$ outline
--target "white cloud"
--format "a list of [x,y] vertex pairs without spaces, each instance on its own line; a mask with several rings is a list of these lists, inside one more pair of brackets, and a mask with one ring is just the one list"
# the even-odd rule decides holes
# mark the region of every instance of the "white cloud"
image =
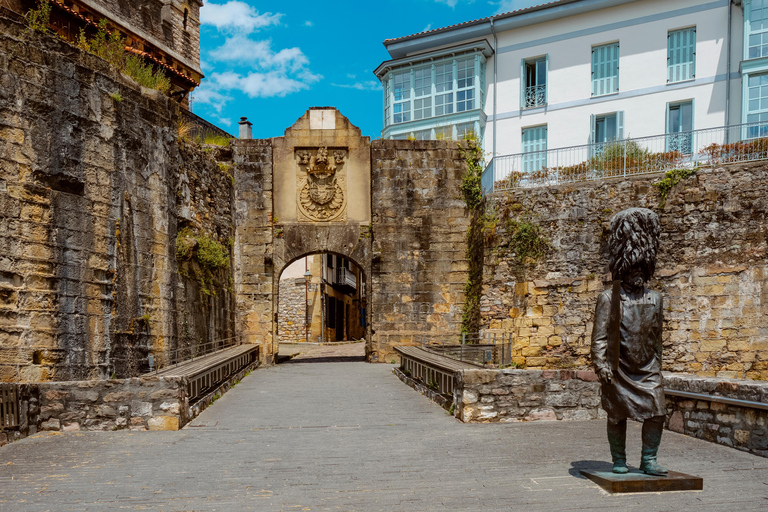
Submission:
[[339,84],[333,83],[332,85],[336,87],[347,88],[359,90],[364,91],[381,91],[381,85],[378,81],[372,80],[368,81],[356,82],[352,84]]
[[250,33],[269,26],[279,24],[283,14],[269,12],[261,14],[253,7],[244,2],[236,0],[231,0],[223,4],[206,3],[200,11],[200,20],[201,24],[214,26],[219,30],[223,30]]
[[313,27],[314,25],[314,23],[312,21],[308,20],[304,22],[304,25],[307,27]]
[[298,47],[283,49],[277,52],[272,51],[272,40],[263,40],[255,41],[243,36],[235,36],[226,39],[224,44],[209,53],[209,57],[216,61],[247,63],[257,64],[262,68],[270,69],[275,68],[298,72],[309,64],[308,59]]
[[219,116],[215,116],[215,117],[219,122],[220,123],[226,126],[232,126],[233,123],[231,119]]
[[421,31],[424,32],[431,30],[432,26],[432,24],[429,24]]
[[193,106],[200,104],[203,105],[209,105],[212,110],[217,113],[221,113],[221,112],[228,102],[232,100],[233,98],[219,91],[218,86],[213,84],[210,80],[206,80],[197,88],[192,92],[193,102]]

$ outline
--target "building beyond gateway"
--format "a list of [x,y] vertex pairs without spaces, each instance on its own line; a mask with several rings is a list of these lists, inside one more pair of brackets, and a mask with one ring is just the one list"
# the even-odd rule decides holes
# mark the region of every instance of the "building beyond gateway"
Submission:
[[460,138],[471,130],[481,138],[486,153],[499,156],[716,127],[768,120],[768,0],[562,0],[385,41],[391,60],[382,63],[375,71],[384,88],[384,123],[382,135],[385,139],[423,139]]

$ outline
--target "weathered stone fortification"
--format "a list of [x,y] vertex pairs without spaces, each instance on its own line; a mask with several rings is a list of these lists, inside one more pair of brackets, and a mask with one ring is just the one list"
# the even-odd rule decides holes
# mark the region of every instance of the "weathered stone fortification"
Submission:
[[[662,224],[661,247],[655,277],[649,286],[662,292],[665,300],[664,351],[664,370],[733,378],[768,379],[768,266],[765,255],[768,248],[768,167],[764,162],[702,169],[692,178],[682,181],[671,191],[664,207],[660,207],[660,194],[652,184],[662,177],[657,175],[513,191],[491,196],[488,209],[496,212],[498,224],[488,231],[481,310],[485,329],[510,332],[516,337],[514,362],[528,368],[588,368],[592,322],[597,295],[609,285],[606,244],[610,219],[617,211],[634,206],[650,208],[659,214]],[[515,252],[518,246],[511,240],[509,221],[525,219],[539,227],[552,246],[538,261],[519,262]]]
[[304,342],[306,338],[306,314],[305,281],[303,277],[302,278],[286,279],[280,281],[278,316],[278,338],[280,342],[294,343],[297,342]]
[[[374,362],[395,360],[393,345],[419,343],[424,333],[457,335],[460,331],[466,273],[466,230],[469,220],[459,191],[465,164],[454,141],[376,141],[371,144],[345,117],[333,109],[311,109],[279,138],[268,140],[238,140],[235,145],[236,269],[238,321],[250,342],[262,344],[265,361],[273,360],[272,333],[276,330],[277,278],[287,265],[306,254],[329,252],[342,255],[361,267],[368,295],[368,359]],[[333,222],[312,222],[303,218],[299,205],[304,177],[298,154],[308,148],[312,151],[321,148],[344,148],[345,162],[339,166],[340,183],[346,183],[346,212]],[[331,118],[334,129],[321,128]]]
[[466,234],[470,219],[460,191],[462,178],[467,164],[460,154],[457,143],[449,141],[395,141],[383,140],[374,142],[372,147],[373,271],[371,300],[373,333],[372,338],[373,361],[387,361],[397,358],[392,346],[420,344],[424,336],[446,338],[461,332],[464,292],[468,274]]
[[178,141],[178,117],[173,102],[155,92],[141,88],[128,78],[115,72],[107,63],[56,38],[28,32],[20,25],[0,19],[0,270],[0,381],[80,380],[134,376],[147,369],[150,352],[159,364],[177,348],[234,335],[231,295],[227,291],[232,271],[218,269],[206,286],[214,295],[199,292],[204,272],[196,272],[195,262],[186,262],[181,276],[176,261],[176,233],[182,226],[226,245],[233,234],[231,212],[232,184],[228,165],[219,166],[211,154]]
[[[768,410],[715,401],[691,399],[667,394],[667,428],[674,431],[768,457]],[[687,375],[664,373],[664,384],[666,389],[709,395],[721,398],[732,399],[768,404],[768,383],[751,381],[716,378],[709,378]]]

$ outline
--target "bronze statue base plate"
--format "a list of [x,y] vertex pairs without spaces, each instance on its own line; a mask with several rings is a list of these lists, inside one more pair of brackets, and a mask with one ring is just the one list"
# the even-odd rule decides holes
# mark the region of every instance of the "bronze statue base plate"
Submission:
[[580,470],[581,474],[594,482],[607,491],[613,493],[653,492],[699,490],[703,490],[703,478],[672,471],[666,476],[647,475],[636,470],[626,474],[617,474],[610,471]]

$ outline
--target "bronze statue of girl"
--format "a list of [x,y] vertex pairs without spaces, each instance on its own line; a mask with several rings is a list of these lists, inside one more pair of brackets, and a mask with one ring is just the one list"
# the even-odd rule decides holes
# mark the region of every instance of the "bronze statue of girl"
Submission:
[[614,473],[627,473],[626,456],[626,430],[628,417],[642,422],[642,450],[640,468],[643,472],[653,475],[666,475],[668,471],[657,463],[657,453],[664,425],[665,401],[661,375],[662,345],[663,301],[660,293],[644,287],[654,273],[660,232],[659,218],[654,212],[643,208],[632,208],[617,213],[611,221],[609,244],[609,267],[614,280],[612,289],[604,291],[598,298],[595,314],[591,348],[592,360],[601,383],[602,405],[608,416],[607,431]]

